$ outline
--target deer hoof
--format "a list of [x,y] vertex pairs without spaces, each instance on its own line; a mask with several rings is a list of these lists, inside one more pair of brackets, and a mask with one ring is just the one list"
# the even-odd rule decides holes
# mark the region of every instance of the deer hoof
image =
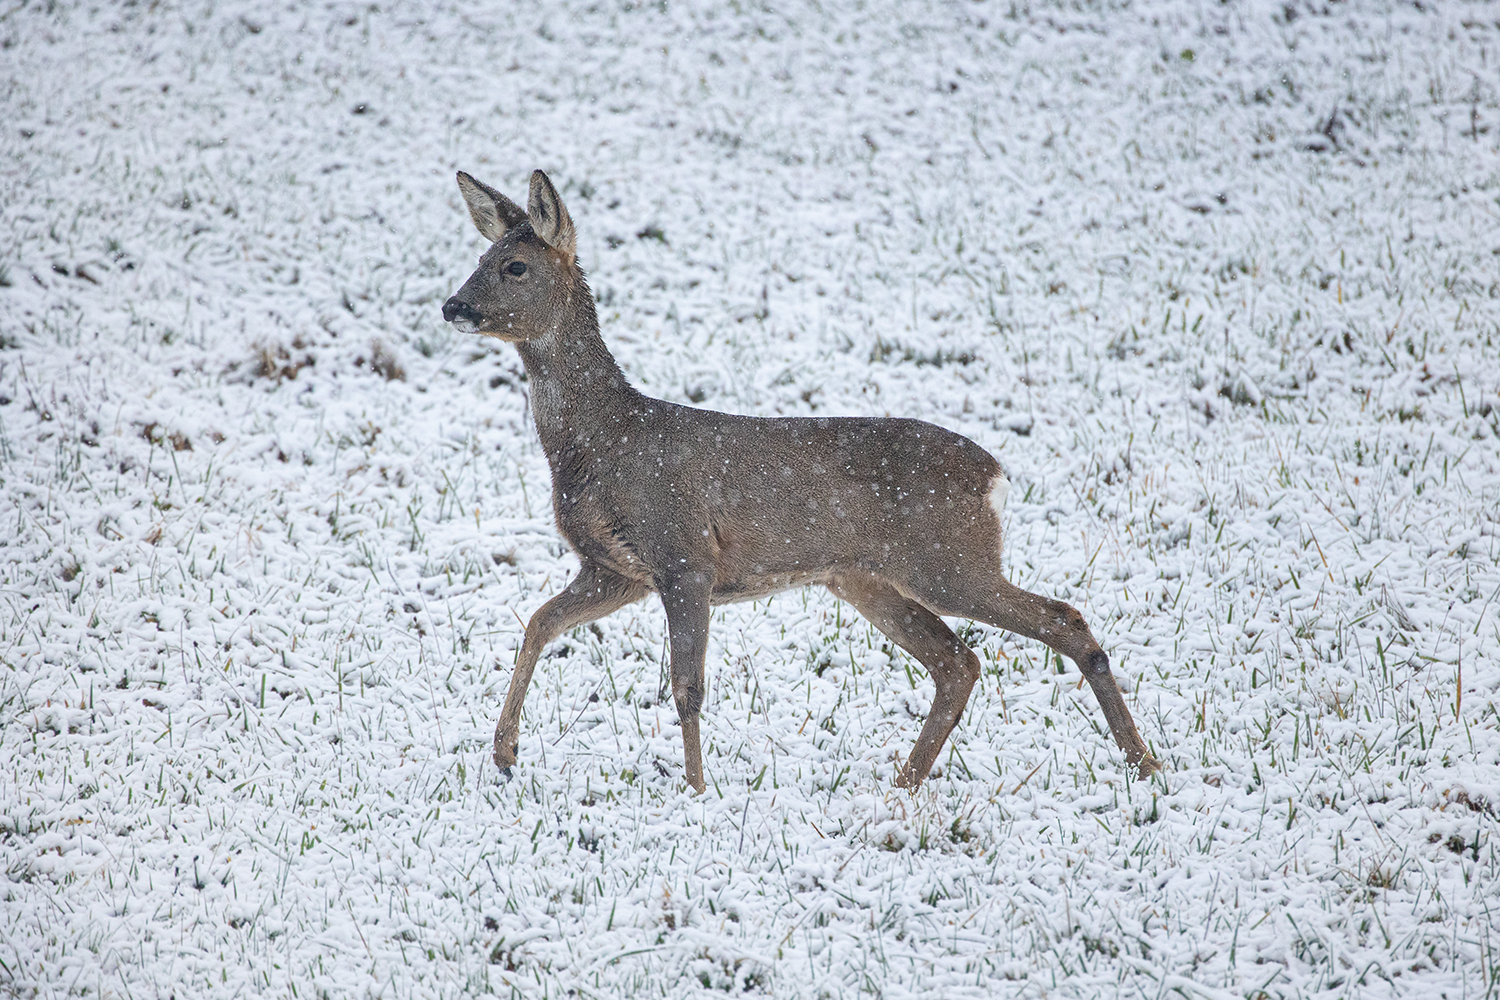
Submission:
[[1148,780],[1150,776],[1163,770],[1161,763],[1147,752],[1131,764],[1136,772],[1137,780]]
[[509,773],[511,766],[516,763],[517,757],[518,744],[511,744],[507,749],[498,738],[494,744],[493,759],[497,767],[504,773]]
[[499,769],[499,784],[503,785],[508,783],[514,778],[512,768],[507,766]]

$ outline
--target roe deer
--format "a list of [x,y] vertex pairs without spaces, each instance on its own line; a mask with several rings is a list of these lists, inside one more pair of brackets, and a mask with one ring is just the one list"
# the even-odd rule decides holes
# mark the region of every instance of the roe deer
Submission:
[[542,648],[562,633],[656,592],[662,598],[668,621],[672,688],[683,735],[686,782],[700,794],[705,788],[698,730],[711,606],[756,598],[794,587],[820,583],[851,605],[928,669],[936,687],[932,708],[895,784],[913,789],[922,782],[964,709],[981,669],[979,659],[938,616],[970,618],[1038,640],[1079,664],[1130,766],[1142,777],[1158,768],[1132,721],[1105,654],[1074,607],[1014,587],[1001,574],[1002,513],[1010,485],[995,458],[969,439],[920,420],[887,418],[764,418],[724,414],[649,398],[630,386],[601,338],[594,301],[576,258],[575,227],[550,180],[539,170],[531,175],[527,210],[461,171],[456,179],[474,223],[491,244],[467,282],[443,305],[443,317],[460,330],[515,343],[528,376],[534,419],[551,471],[556,524],[582,563],[577,576],[530,619],[497,729],[493,759],[506,777],[515,761],[522,704]]

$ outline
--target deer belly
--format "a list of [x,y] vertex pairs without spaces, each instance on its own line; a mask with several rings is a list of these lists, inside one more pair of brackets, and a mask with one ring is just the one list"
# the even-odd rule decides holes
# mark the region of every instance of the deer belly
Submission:
[[757,599],[785,590],[826,582],[837,570],[847,547],[847,530],[825,525],[774,528],[768,525],[750,522],[736,528],[723,524],[710,528],[707,533],[714,570],[713,602],[718,604]]
[[767,597],[785,590],[824,583],[833,575],[825,570],[816,572],[793,572],[758,575],[746,575],[716,580],[711,596],[714,605],[742,602]]

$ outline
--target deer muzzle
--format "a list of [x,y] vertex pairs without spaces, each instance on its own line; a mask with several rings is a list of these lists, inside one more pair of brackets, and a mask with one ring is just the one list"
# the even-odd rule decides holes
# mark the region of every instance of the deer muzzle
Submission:
[[483,321],[483,315],[474,307],[454,296],[449,298],[445,303],[442,310],[444,320],[453,324],[460,332],[469,333],[474,332]]

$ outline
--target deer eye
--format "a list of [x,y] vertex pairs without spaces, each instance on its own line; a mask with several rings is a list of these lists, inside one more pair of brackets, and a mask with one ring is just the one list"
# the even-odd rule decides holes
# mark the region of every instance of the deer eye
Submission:
[[520,277],[527,271],[527,265],[523,262],[518,260],[510,263],[506,269],[509,274]]

